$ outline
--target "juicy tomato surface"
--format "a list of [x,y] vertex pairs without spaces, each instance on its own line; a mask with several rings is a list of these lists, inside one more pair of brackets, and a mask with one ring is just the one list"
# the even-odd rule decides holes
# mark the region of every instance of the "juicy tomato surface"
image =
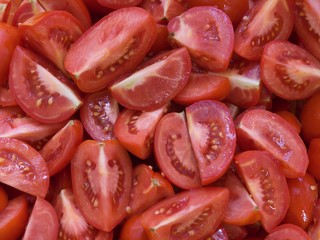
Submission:
[[277,240],[281,239],[292,240],[298,240],[296,239],[303,240],[309,240],[311,239],[309,235],[301,228],[293,224],[284,224],[279,226],[275,229],[269,234],[267,236],[265,239],[266,240]]

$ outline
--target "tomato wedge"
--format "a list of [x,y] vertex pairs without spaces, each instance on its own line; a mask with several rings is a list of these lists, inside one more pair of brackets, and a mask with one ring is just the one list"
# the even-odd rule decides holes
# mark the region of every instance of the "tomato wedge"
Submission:
[[66,57],[64,66],[80,89],[84,92],[93,92],[101,90],[109,85],[113,81],[122,75],[133,71],[141,62],[150,49],[156,38],[157,28],[156,24],[152,17],[148,12],[141,8],[133,7],[116,10],[110,13],[96,23],[77,40],[71,47]]
[[184,88],[189,78],[191,70],[191,60],[186,48],[179,48],[161,54],[154,57],[140,65],[138,70],[129,76],[112,85],[110,89],[113,96],[119,103],[129,109],[150,111],[160,107],[166,104]]
[[44,198],[47,193],[49,185],[49,176],[47,167],[41,155],[34,149],[30,146],[19,140],[11,138],[0,138],[0,182],[4,183],[22,191],[28,193],[32,195],[37,196]]
[[12,23],[13,26],[17,27],[24,22],[30,18],[45,11],[45,9],[40,5],[38,1],[35,1],[23,0],[19,6],[15,11],[13,16]]
[[281,239],[292,240],[298,240],[296,239],[303,240],[311,240],[310,236],[300,227],[293,224],[283,224],[274,229],[270,234],[269,233],[265,239],[266,240],[277,240]]
[[140,220],[142,225],[145,229],[150,240],[177,239],[197,240],[206,237],[211,233],[215,232],[219,225],[223,216],[228,203],[229,193],[226,188],[197,188],[182,192],[170,198],[161,201],[156,204],[143,213]]
[[267,110],[259,109],[252,109],[254,110],[249,110],[240,115],[235,121],[238,143],[241,149],[245,150],[256,149],[269,151],[279,162],[286,176],[290,178],[302,177],[306,172],[309,160],[308,159],[306,147],[301,138],[292,126],[288,123],[280,116]]
[[186,115],[189,135],[190,135],[192,145],[198,164],[202,184],[206,185],[215,181],[223,175],[228,169],[231,164],[236,145],[236,135],[232,117],[227,107],[223,103],[211,100],[197,102],[191,105],[186,108]]
[[140,221],[141,215],[137,214],[127,219],[123,225],[122,226],[120,231],[119,240],[149,240],[149,239],[143,227],[142,226]]
[[285,176],[278,163],[274,157],[269,152],[256,150],[253,150],[240,153],[235,156],[235,161],[238,171],[246,186],[260,210],[261,216],[261,221],[262,225],[267,232],[270,232],[278,226],[284,218],[289,207],[289,200],[290,196]]
[[99,142],[92,140],[86,140],[79,145],[71,162],[71,169],[72,183],[76,204],[79,208],[87,222],[94,227],[104,231],[110,232],[118,223],[122,221],[127,214],[126,209],[129,204],[132,181],[132,166],[130,158],[126,151],[117,140],[108,140],[103,142]]
[[82,104],[82,100],[74,87],[68,79],[59,71],[43,58],[35,54],[29,50],[19,46],[15,50],[10,68],[9,85],[11,91],[19,105],[26,113],[36,120],[46,123],[55,123],[65,121],[78,110]]

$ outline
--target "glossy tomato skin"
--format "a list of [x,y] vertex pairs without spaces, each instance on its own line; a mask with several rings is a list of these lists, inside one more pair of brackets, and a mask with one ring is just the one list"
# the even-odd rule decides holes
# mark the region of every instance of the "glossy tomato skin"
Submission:
[[59,222],[57,214],[54,208],[50,203],[45,200],[41,198],[37,198],[31,214],[24,234],[22,239],[24,240],[41,239],[56,240],[58,236]]
[[261,78],[264,84],[271,92],[280,97],[289,100],[294,100],[305,99],[311,96],[319,90],[320,86],[320,78],[317,72],[320,67],[320,61],[304,49],[294,44],[287,41],[273,41],[265,45],[261,59]]
[[260,58],[265,44],[273,40],[287,40],[292,32],[294,20],[293,22],[294,15],[293,10],[294,6],[291,0],[270,1],[266,0],[258,0],[253,6],[244,16],[235,31],[234,51],[239,55],[249,60],[259,60]]
[[265,240],[277,240],[281,239],[292,240],[298,240],[296,239],[303,240],[311,240],[310,236],[300,227],[293,224],[283,224],[279,226],[266,236]]
[[7,85],[7,83],[9,74],[9,70],[11,59],[13,55],[14,50],[17,45],[21,43],[21,36],[18,30],[14,27],[6,23],[2,22],[0,22],[0,45],[2,46],[0,49],[1,60],[0,71],[0,87],[8,86]]
[[267,151],[252,150],[240,153],[235,156],[235,161],[239,175],[244,181],[247,188],[260,210],[261,216],[261,222],[264,229],[268,232],[270,232],[279,225],[284,218],[289,207],[290,196],[285,176],[278,163],[274,157]]
[[82,100],[79,94],[68,78],[50,64],[51,63],[27,49],[19,46],[15,50],[10,67],[9,84],[10,89],[20,107],[29,115],[36,120],[46,123],[57,123],[66,120],[72,116],[82,104]]
[[320,200],[319,198],[316,202],[315,207],[313,214],[313,221],[311,225],[310,225],[308,229],[308,233],[311,238],[311,240],[315,240],[319,238],[318,237],[320,233]]
[[196,158],[193,150],[188,132],[188,128],[186,119],[185,112],[172,112],[162,117],[157,126],[154,141],[154,153],[159,167],[168,179],[175,185],[183,189],[190,189],[201,186],[200,174]]
[[108,140],[103,142],[99,142],[92,140],[86,140],[79,145],[71,162],[71,167],[72,185],[76,203],[88,223],[89,224],[101,230],[109,232],[127,216],[126,208],[129,204],[132,181],[132,164],[129,156],[125,149],[120,144],[117,140]]
[[150,111],[160,107],[166,104],[180,92],[187,83],[191,72],[191,60],[187,49],[183,47],[162,53],[148,60],[140,65],[137,71],[112,85],[110,89],[113,96],[120,104],[129,109],[144,111]]
[[34,149],[30,146],[19,140],[11,138],[0,138],[0,162],[1,168],[0,181],[15,188],[32,195],[37,196],[44,198],[47,193],[49,185],[49,179],[48,170],[46,165],[41,155]]
[[138,5],[143,1],[141,0],[115,0],[117,1],[111,0],[97,0],[98,3],[105,7],[107,7],[111,9],[117,9],[129,7],[133,7]]
[[227,188],[213,188],[208,187],[204,188],[197,188],[179,193],[172,197],[157,203],[141,215],[141,224],[145,229],[150,240],[171,239],[187,239],[192,240],[204,238],[217,229],[227,206],[229,195]]
[[[146,11],[140,8],[132,7],[114,11],[104,17],[96,23],[75,42],[70,49],[67,55],[64,63],[65,67],[79,88],[84,92],[93,92],[101,90],[109,85],[122,75],[131,72],[140,64],[147,53],[150,49],[155,40],[157,28],[155,22],[150,14]],[[89,52],[88,55],[82,51],[84,45]],[[108,30],[113,29],[113,31]]]
[[276,113],[284,119],[295,129],[298,134],[300,134],[301,130],[301,124],[298,119],[296,115],[295,115],[291,112],[283,110],[284,111],[277,111]]
[[233,26],[228,16],[221,10],[214,7],[206,6],[195,7],[186,11],[182,14],[170,20],[168,24],[169,38],[169,42],[174,46],[183,46],[187,48],[193,60],[201,67],[210,71],[222,71],[226,70],[230,61],[233,50],[234,36]]
[[6,208],[0,212],[0,238],[4,240],[11,239],[18,239],[23,233],[28,222],[28,203],[25,196],[19,196],[15,198],[11,200],[10,200]]
[[304,175],[307,169],[308,163],[308,159],[306,147],[301,138],[291,125],[278,115],[267,110],[261,109],[251,109],[253,110],[248,110],[240,115],[235,121],[238,143],[241,149],[244,150],[256,149],[268,151],[279,161],[282,169],[287,177],[292,178],[300,177]]
[[320,155],[319,151],[320,147],[320,138],[315,138],[311,140],[308,147],[308,153],[309,161],[308,170],[319,182],[320,178]]
[[127,219],[125,222],[122,226],[120,231],[119,240],[149,240],[149,239],[140,221],[141,215],[137,214],[138,215],[134,215]]
[[21,24],[19,26],[19,31],[22,36],[23,42],[26,46],[39,54],[44,56],[53,62],[59,69],[65,73],[64,62],[65,57],[70,47],[83,33],[85,29],[77,18],[74,17],[71,13],[64,11],[51,11],[38,14],[30,18]]
[[192,145],[198,164],[202,184],[206,185],[215,181],[225,173],[226,173],[231,163],[236,146],[236,137],[235,130],[231,114],[224,104],[213,100],[206,100],[197,102],[191,105],[186,108],[186,115],[189,135],[190,135]]
[[93,140],[101,141],[115,138],[114,131],[114,125],[117,118],[119,114],[119,106],[115,99],[111,95],[109,91],[104,90],[85,95],[84,99],[84,103],[80,110],[80,118],[83,125],[86,131],[90,136]]

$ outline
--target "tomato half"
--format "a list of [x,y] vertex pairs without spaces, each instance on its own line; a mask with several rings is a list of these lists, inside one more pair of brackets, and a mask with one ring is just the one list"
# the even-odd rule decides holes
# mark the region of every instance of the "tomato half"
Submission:
[[88,223],[94,227],[104,231],[110,232],[118,223],[122,221],[127,214],[126,208],[129,204],[132,181],[132,166],[130,158],[128,154],[118,141],[114,140],[108,140],[103,142],[99,142],[92,140],[86,140],[79,145],[71,162],[71,168],[72,184],[76,203]]
[[28,220],[28,203],[25,196],[19,196],[9,201],[9,202],[6,208],[0,212],[0,240],[18,239],[23,233],[27,224]]
[[266,236],[265,240],[277,240],[281,239],[292,240],[298,240],[296,239],[303,240],[311,240],[310,236],[300,227],[293,224],[282,224],[275,229],[269,234]]
[[197,102],[191,105],[186,108],[186,115],[189,135],[190,135],[192,146],[197,160],[200,173],[201,182],[206,185],[215,181],[223,175],[228,169],[232,160],[236,145],[236,135],[232,117],[228,109],[223,103],[211,100]]
[[119,238],[119,240],[149,240],[149,239],[140,221],[141,215],[135,215],[127,219],[121,227]]
[[59,222],[57,214],[54,208],[50,203],[45,200],[41,198],[37,198],[29,219],[25,232],[22,239],[25,240],[39,239],[56,240],[58,236]]
[[143,59],[150,49],[156,37],[157,28],[155,22],[150,14],[142,8],[132,7],[117,10],[107,15],[97,22],[76,41],[71,47],[65,59],[65,68],[70,74],[77,85],[84,92],[93,92],[101,90],[107,86],[121,75],[131,72],[141,63]]
[[271,232],[276,227],[277,227],[284,218],[289,207],[289,202],[290,196],[285,176],[278,163],[274,157],[269,152],[263,151],[253,150],[240,153],[235,156],[235,161],[238,171],[246,186],[259,208],[261,215],[261,221],[262,225],[267,232]]
[[129,109],[150,111],[160,107],[166,104],[184,88],[189,78],[191,70],[191,60],[186,48],[178,48],[158,55],[141,64],[137,71],[120,81],[112,85],[110,89],[113,96],[119,103]]
[[19,140],[11,138],[0,138],[0,182],[4,183],[32,195],[37,196],[44,198],[47,193],[49,185],[49,176],[47,167],[41,155],[34,149],[30,146]]
[[35,54],[29,50],[18,46],[15,50],[10,68],[9,83],[10,89],[20,107],[29,115],[33,118],[41,122],[50,123],[56,123],[66,120],[78,110],[82,104],[82,100],[74,87],[64,75],[43,58]]
[[320,178],[320,151],[319,153],[320,145],[320,138],[315,138],[311,140],[308,147],[308,153],[309,161],[308,170],[319,182]]
[[289,100],[305,99],[311,96],[320,89],[320,74],[319,76],[320,61],[304,49],[287,41],[273,41],[267,44],[266,43],[261,59],[261,78],[264,84],[271,92],[280,97]]
[[201,7],[195,7],[186,11],[177,17],[170,20],[168,24],[169,40],[173,46],[183,46],[187,48],[193,60],[201,67],[210,71],[222,71],[226,70],[230,61],[233,52],[234,36],[233,26],[228,16],[223,11],[214,7],[206,6]]
[[19,25],[19,32],[21,33],[23,42],[28,48],[49,59],[62,71],[66,73],[64,66],[64,59],[70,47],[84,32],[84,28],[78,20],[71,13],[64,11],[51,11],[49,12],[45,12],[35,15]]
[[249,60],[259,60],[260,58],[265,44],[273,40],[287,40],[292,32],[294,20],[293,3],[291,0],[261,0],[256,2],[250,10],[243,16],[242,20],[235,31],[234,51],[239,55]]
[[107,7],[113,9],[117,9],[129,7],[133,7],[138,5],[143,1],[141,0],[97,0],[98,3],[105,7]]
[[228,203],[229,193],[226,188],[197,188],[182,192],[172,197],[159,202],[143,213],[140,220],[147,233],[150,240],[157,240],[170,239],[181,240],[186,239],[191,240],[195,240],[203,238],[216,231],[220,223]]
[[267,110],[259,109],[252,109],[254,110],[249,110],[240,115],[235,121],[238,143],[242,150],[256,149],[269,151],[279,162],[286,176],[286,177],[293,178],[303,176],[306,172],[309,160],[308,159],[306,147],[301,138],[291,125],[278,115]]
[[160,169],[171,182],[177,186],[184,189],[189,189],[201,186],[200,172],[199,171],[196,158],[191,145],[191,141],[189,136],[185,113],[183,112],[177,113],[173,112],[167,114],[161,118],[157,126],[154,141],[154,151],[157,163]]

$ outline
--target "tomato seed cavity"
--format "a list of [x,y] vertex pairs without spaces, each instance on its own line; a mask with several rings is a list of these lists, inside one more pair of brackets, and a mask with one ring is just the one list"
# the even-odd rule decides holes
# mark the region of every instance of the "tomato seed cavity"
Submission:
[[263,196],[263,198],[262,198],[264,202],[262,207],[264,211],[268,213],[270,215],[275,215],[276,213],[276,209],[275,205],[276,199],[273,186],[272,187],[272,182],[270,179],[271,176],[270,175],[268,170],[262,168],[262,169],[259,170],[256,175],[259,180],[260,185],[263,190],[262,192]]

